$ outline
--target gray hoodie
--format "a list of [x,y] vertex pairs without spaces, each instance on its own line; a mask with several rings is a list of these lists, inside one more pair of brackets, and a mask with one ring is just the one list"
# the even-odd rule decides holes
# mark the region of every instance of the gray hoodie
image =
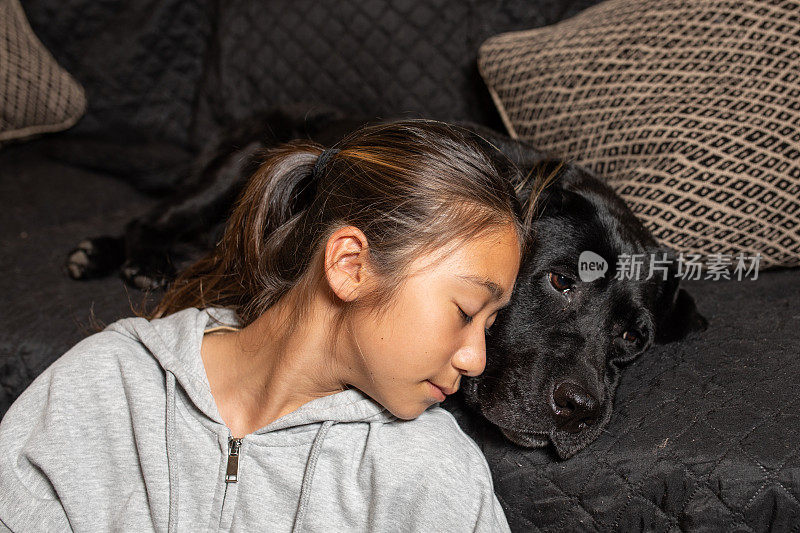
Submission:
[[217,410],[200,354],[203,332],[213,326],[239,324],[232,310],[189,308],[152,322],[140,317],[123,318],[77,343],[35,379],[17,399],[0,422],[0,530],[27,531],[309,531],[510,531],[502,508],[495,495],[489,466],[475,442],[461,430],[452,415],[436,403],[414,420],[401,420],[356,388],[313,400],[241,439],[234,439]]

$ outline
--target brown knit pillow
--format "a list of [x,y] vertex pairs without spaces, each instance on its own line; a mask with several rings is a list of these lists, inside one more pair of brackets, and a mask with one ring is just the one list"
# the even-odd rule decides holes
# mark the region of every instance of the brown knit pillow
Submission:
[[493,36],[481,45],[478,66],[511,135],[561,157],[571,159],[603,176],[662,243],[682,252],[731,255],[761,253],[761,267],[800,265],[800,5],[799,1],[642,0],[607,0],[553,26]]
[[85,113],[86,101],[83,88],[65,71],[58,64],[34,34],[27,20],[18,0],[0,0],[0,144],[11,139],[21,139],[47,132],[59,131],[70,127]]

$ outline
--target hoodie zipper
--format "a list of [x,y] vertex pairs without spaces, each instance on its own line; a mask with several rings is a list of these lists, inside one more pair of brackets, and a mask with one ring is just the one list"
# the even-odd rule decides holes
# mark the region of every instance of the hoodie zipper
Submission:
[[233,438],[229,431],[228,438],[228,450],[227,465],[225,479],[225,487],[223,495],[219,518],[219,529],[224,530],[230,530],[238,491],[238,479],[240,448],[242,446],[243,438]]
[[229,435],[228,446],[229,452],[225,479],[226,483],[234,483],[238,482],[239,452],[242,440],[241,438],[233,438]]

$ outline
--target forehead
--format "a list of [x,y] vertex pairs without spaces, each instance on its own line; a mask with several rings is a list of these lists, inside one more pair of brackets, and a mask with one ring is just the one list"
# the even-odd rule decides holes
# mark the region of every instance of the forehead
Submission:
[[462,279],[471,283],[482,286],[488,289],[493,299],[499,300],[503,296],[504,290],[499,284],[493,281],[488,277],[473,275],[456,274],[456,278]]
[[494,299],[500,299],[511,292],[517,275],[521,260],[519,242],[512,227],[509,231],[499,231],[491,232],[467,242],[448,252],[439,266],[441,273],[454,279],[461,283],[470,284],[480,287],[489,292]]

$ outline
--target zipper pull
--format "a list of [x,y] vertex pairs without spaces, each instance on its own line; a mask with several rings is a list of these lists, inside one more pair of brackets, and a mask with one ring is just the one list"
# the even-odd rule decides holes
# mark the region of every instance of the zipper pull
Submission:
[[239,450],[242,440],[241,438],[236,439],[236,438],[229,437],[229,453],[227,465],[226,475],[225,479],[226,483],[231,482],[238,482],[238,472]]

